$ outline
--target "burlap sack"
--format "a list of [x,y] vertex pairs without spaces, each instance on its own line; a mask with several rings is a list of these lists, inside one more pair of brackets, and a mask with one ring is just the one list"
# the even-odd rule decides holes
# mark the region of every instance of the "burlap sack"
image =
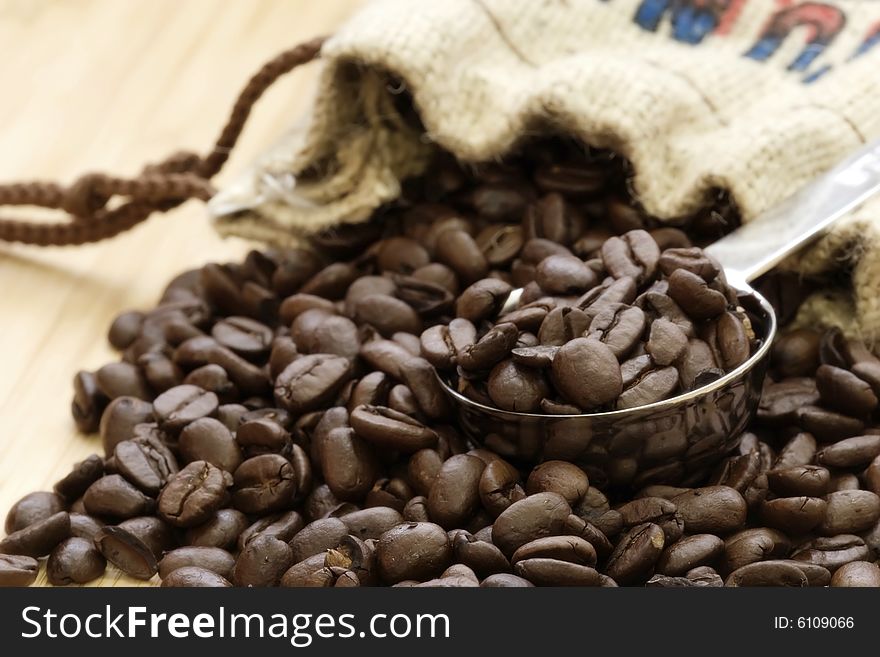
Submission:
[[[321,53],[326,66],[309,126],[273,149],[241,181],[217,196],[212,205],[220,232],[286,244],[303,232],[367,218],[373,208],[398,196],[401,178],[422,172],[432,148],[443,147],[464,160],[482,161],[500,157],[526,135],[550,132],[570,134],[592,145],[614,149],[634,164],[633,189],[649,214],[672,220],[705,205],[712,189],[727,188],[747,221],[797,190],[862,144],[880,136],[880,2],[796,2],[789,0],[381,0],[368,5],[329,40]],[[802,309],[799,322],[836,324],[872,342],[880,336],[880,200],[874,200],[840,223],[831,234],[785,265],[810,276],[841,267],[851,272],[852,289],[815,294]],[[417,130],[399,114],[388,74],[400,79],[412,96],[425,130]]]

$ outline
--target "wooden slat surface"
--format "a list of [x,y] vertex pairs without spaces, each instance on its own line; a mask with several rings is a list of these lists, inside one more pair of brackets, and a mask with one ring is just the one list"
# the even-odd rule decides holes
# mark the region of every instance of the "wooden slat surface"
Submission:
[[[332,32],[360,3],[355,0],[0,0],[0,181],[51,178],[67,181],[90,169],[128,175],[182,147],[202,152],[212,143],[239,88],[261,63],[281,50],[312,37]],[[248,246],[240,241],[223,241],[212,232],[202,205],[192,202],[108,242],[86,247],[42,250],[0,245],[0,518],[22,494],[50,487],[77,460],[101,449],[97,437],[77,435],[69,414],[72,377],[78,369],[94,369],[115,358],[104,337],[110,321],[123,308],[152,306],[166,281],[180,271],[211,261],[240,257]],[[282,80],[259,105],[236,152],[218,182],[229,179],[307,110],[317,71],[314,64]],[[139,584],[111,568],[98,585]]]

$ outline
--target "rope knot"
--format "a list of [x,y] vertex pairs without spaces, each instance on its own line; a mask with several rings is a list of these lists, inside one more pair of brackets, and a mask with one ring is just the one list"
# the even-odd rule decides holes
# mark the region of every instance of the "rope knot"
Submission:
[[69,187],[65,191],[60,204],[62,209],[78,219],[87,219],[93,216],[97,212],[105,207],[111,196],[100,189],[106,181],[106,175],[95,173],[89,173],[81,176]]

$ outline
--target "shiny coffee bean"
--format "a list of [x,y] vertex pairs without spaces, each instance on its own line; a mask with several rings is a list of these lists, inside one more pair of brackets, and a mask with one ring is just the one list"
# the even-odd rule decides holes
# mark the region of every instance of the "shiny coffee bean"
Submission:
[[23,587],[31,585],[36,579],[39,572],[39,563],[35,558],[19,555],[0,554],[0,587]]
[[162,519],[174,526],[184,528],[196,526],[208,520],[224,505],[228,498],[227,488],[232,484],[232,478],[230,474],[204,461],[194,461],[172,476],[160,494],[157,501],[157,510]]
[[81,538],[73,537],[65,540],[53,549],[47,561],[47,579],[52,585],[61,586],[72,584],[84,584],[100,577],[106,569],[106,560],[95,546],[94,542]]
[[453,554],[450,542],[446,533],[440,526],[430,523],[404,523],[386,532],[378,540],[376,548],[376,558],[380,576],[384,582],[392,584],[409,579],[423,581],[437,576],[450,564]]
[[139,539],[124,529],[107,526],[95,537],[95,544],[105,559],[127,574],[137,579],[149,580],[159,571],[156,559],[152,551]]

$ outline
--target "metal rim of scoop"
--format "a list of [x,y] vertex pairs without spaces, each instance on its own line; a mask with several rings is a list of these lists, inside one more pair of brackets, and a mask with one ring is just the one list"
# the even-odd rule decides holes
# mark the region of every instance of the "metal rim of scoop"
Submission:
[[447,392],[458,402],[465,405],[484,412],[524,419],[559,420],[578,418],[596,418],[609,419],[618,418],[638,412],[662,411],[680,405],[724,387],[747,374],[759,363],[768,356],[777,332],[777,319],[775,311],[767,300],[757,290],[738,291],[756,300],[765,316],[763,324],[766,329],[759,347],[743,364],[718,379],[698,388],[664,400],[631,408],[593,413],[569,414],[548,414],[511,411],[479,403],[453,389],[438,371],[436,376]]

